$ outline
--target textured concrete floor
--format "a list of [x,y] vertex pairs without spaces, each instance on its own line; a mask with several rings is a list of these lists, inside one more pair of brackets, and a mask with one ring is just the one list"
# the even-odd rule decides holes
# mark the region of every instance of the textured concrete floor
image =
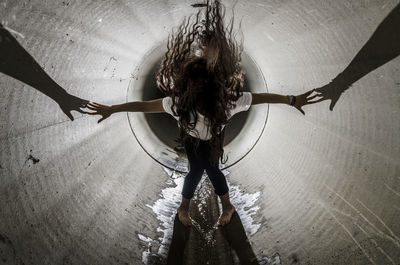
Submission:
[[[400,61],[397,57],[360,79],[342,94],[333,111],[329,111],[329,101],[304,108],[307,114],[303,116],[287,106],[270,105],[267,125],[257,145],[247,156],[230,169],[229,181],[247,192],[260,191],[259,208],[255,220],[261,224],[259,230],[249,238],[257,255],[279,253],[284,264],[400,264],[400,71]],[[158,237],[158,221],[149,207],[157,198],[169,178],[164,169],[145,153],[132,135],[126,114],[118,114],[98,125],[95,118],[74,113],[75,121],[71,122],[55,102],[26,84],[0,73],[0,264],[141,264],[143,249],[137,233]],[[192,1],[136,1],[0,0],[0,17],[2,24],[13,30],[17,40],[40,64],[51,77],[69,93],[83,98],[108,104],[125,102],[128,86],[145,54],[167,38],[169,32],[187,15],[193,12]],[[294,94],[325,85],[346,67],[371,36],[379,24],[399,2],[395,0],[322,1],[318,0],[288,1],[284,0],[258,1],[238,1],[236,16],[242,20],[246,52],[256,60],[266,78],[270,93]],[[228,7],[233,3],[225,0]]]

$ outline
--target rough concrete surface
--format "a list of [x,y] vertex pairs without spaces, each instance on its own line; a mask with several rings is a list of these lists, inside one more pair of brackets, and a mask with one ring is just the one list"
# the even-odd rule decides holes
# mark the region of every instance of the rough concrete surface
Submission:
[[[398,12],[384,20],[398,4],[398,0],[355,0],[349,1],[293,0],[249,1],[239,0],[235,8],[235,16],[242,21],[245,50],[258,64],[272,93],[296,94],[327,85],[343,71],[349,73],[340,76],[352,84],[339,97],[333,111],[329,110],[330,100],[305,107],[306,116],[285,105],[270,105],[267,124],[262,135],[250,153],[229,169],[228,182],[248,194],[260,192],[253,218],[258,225],[256,233],[247,235],[257,257],[270,256],[279,253],[282,264],[400,264],[400,60],[398,56]],[[161,191],[171,184],[168,172],[144,152],[134,137],[126,113],[116,114],[98,125],[95,117],[73,112],[75,120],[71,121],[61,110],[55,95],[44,96],[48,80],[38,83],[22,82],[7,72],[12,65],[3,58],[13,58],[17,53],[4,52],[12,41],[2,33],[0,40],[1,53],[0,94],[0,264],[141,264],[147,250],[158,251],[152,240],[160,237],[160,223],[151,207],[160,197]],[[83,99],[109,104],[125,103],[130,80],[135,78],[136,68],[150,50],[165,41],[173,27],[196,10],[191,5],[199,1],[95,0],[0,0],[0,22],[53,80],[70,94]],[[30,64],[18,59],[13,64],[22,68]],[[234,1],[225,1],[228,16]],[[361,59],[354,64],[350,64],[358,53]],[[173,217],[164,222],[173,224]]]

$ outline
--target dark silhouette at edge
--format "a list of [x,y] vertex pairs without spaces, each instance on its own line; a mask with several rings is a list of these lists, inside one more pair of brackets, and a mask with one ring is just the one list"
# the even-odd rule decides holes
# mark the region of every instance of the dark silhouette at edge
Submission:
[[332,111],[343,92],[350,88],[351,85],[369,73],[381,66],[397,57],[400,53],[400,4],[398,4],[386,17],[380,24],[370,38],[353,59],[349,65],[328,84],[316,89],[316,92],[323,97],[317,101],[331,100],[329,108]]
[[22,82],[38,90],[58,103],[62,111],[72,120],[75,120],[70,112],[74,110],[84,114],[84,111],[80,108],[85,108],[88,101],[69,94],[49,76],[29,53],[25,50],[5,27],[0,23],[0,72],[1,72]]

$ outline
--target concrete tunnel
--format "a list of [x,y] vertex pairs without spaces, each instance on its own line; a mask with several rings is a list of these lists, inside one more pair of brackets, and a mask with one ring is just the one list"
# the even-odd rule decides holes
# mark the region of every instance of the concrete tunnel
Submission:
[[[164,264],[171,240],[176,209],[179,203],[186,162],[174,147],[175,121],[166,114],[119,113],[97,125],[98,118],[73,111],[74,121],[70,120],[55,97],[48,94],[46,81],[26,81],[46,73],[66,92],[82,99],[108,104],[162,97],[156,89],[154,75],[165,48],[168,33],[186,17],[198,10],[193,5],[198,1],[142,1],[138,0],[102,1],[0,0],[2,32],[0,40],[1,135],[0,170],[0,264]],[[238,116],[227,129],[226,151],[230,156],[223,170],[229,183],[231,196],[251,247],[260,264],[400,264],[400,127],[399,0],[281,1],[241,1],[234,6],[236,25],[241,21],[244,40],[243,66],[247,73],[246,90],[296,95],[313,88],[322,88],[335,102],[332,112],[329,100],[305,107],[305,117],[289,106],[272,104],[251,107],[249,111]],[[203,243],[193,249],[185,264],[239,264],[234,252],[215,236],[215,230],[200,223],[193,233],[202,233]],[[207,179],[204,175],[191,208],[199,210],[199,217],[210,223],[218,214],[218,206]],[[33,68],[10,45],[30,54],[41,67]],[[230,19],[235,1],[223,1]]]

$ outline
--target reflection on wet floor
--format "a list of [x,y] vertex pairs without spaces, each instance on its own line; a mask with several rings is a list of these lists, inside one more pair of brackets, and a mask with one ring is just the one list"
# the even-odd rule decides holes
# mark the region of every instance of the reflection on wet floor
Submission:
[[[182,188],[185,174],[164,168],[169,177],[166,188],[161,191],[160,198],[152,205],[148,205],[156,215],[160,225],[156,230],[161,236],[155,239],[141,234],[137,234],[145,250],[142,254],[142,260],[144,264],[204,264],[262,264],[277,265],[281,264],[279,254],[275,254],[272,258],[264,257],[256,257],[247,237],[255,234],[261,225],[252,218],[260,209],[258,200],[261,192],[256,192],[252,194],[241,191],[239,187],[234,185],[229,185],[231,200],[237,211],[233,216],[230,224],[224,227],[215,226],[222,208],[214,193],[210,181],[205,173],[198,186],[190,206],[190,214],[193,221],[193,226],[189,228],[183,226],[176,217],[176,210],[180,204]],[[230,173],[226,170],[222,172],[227,176]]]

